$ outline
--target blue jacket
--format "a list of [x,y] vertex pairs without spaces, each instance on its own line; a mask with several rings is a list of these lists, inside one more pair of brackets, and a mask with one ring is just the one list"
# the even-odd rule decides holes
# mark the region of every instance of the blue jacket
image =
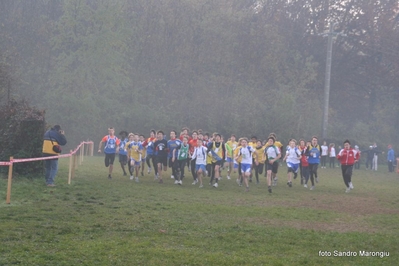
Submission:
[[389,149],[387,155],[387,159],[388,161],[392,161],[392,163],[395,159],[395,153],[393,149],[391,149],[393,148]]
[[53,146],[55,145],[59,145],[64,146],[67,142],[67,141],[64,135],[52,128],[46,132],[45,131],[42,151],[44,156],[50,156],[59,154],[53,151]]

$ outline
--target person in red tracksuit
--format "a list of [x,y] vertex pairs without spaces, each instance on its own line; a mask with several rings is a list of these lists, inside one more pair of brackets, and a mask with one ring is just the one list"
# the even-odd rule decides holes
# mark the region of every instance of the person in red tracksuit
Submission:
[[360,158],[360,152],[352,148],[351,148],[349,140],[345,140],[344,143],[344,148],[340,150],[336,158],[340,161],[343,179],[346,186],[346,193],[350,192],[354,187],[351,181],[353,166]]

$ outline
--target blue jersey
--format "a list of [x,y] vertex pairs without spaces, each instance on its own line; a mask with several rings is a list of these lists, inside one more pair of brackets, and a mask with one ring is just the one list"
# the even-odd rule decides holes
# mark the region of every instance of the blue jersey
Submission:
[[167,142],[167,147],[169,152],[168,153],[168,158],[172,158],[173,157],[173,153],[175,153],[175,158],[176,156],[176,151],[177,151],[176,149],[180,146],[181,142],[179,139],[173,139],[172,141],[172,139]]
[[308,146],[308,163],[311,164],[318,164],[320,163],[320,159],[321,149],[319,145],[315,145],[317,146]]
[[119,141],[119,140],[115,135],[112,139],[109,135],[103,138],[104,142],[104,153],[108,154],[112,154],[116,153],[117,144]]
[[126,137],[123,141],[121,138],[119,148],[120,148],[119,150],[119,154],[122,155],[127,155],[127,150],[125,150],[126,142],[127,144],[128,140]]
[[146,145],[147,150],[146,151],[148,156],[150,156],[154,154],[154,143],[156,140],[157,139],[151,140],[151,139],[150,137],[147,141],[147,147]]

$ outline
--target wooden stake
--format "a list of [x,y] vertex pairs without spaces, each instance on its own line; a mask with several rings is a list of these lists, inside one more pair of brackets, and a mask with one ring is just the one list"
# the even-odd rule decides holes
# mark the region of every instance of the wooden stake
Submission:
[[12,160],[13,162],[13,157],[10,157],[10,160],[11,164],[9,165],[8,178],[7,194],[6,199],[6,204],[10,204],[11,193],[12,179],[13,165]]
[[84,145],[85,144],[81,143],[82,144],[80,148],[80,163],[78,164],[82,165],[84,154]]
[[68,184],[71,184],[72,172],[73,163],[73,159],[72,150],[70,150],[70,154],[71,154],[69,161],[69,167],[68,180]]
[[72,174],[72,180],[75,176],[75,172],[77,165],[76,167],[77,161],[77,157],[76,153],[74,154],[73,155],[73,159]]

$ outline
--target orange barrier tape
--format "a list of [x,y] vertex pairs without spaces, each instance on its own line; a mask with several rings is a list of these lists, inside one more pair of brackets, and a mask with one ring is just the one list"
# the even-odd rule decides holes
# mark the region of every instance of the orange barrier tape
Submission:
[[68,154],[57,155],[53,156],[43,157],[33,158],[29,158],[13,159],[12,161],[8,162],[0,162],[0,166],[8,166],[14,163],[27,162],[37,161],[44,160],[56,159],[61,158],[65,158],[69,157],[77,152],[83,144],[95,144],[92,142],[84,142],[80,143],[75,150]]

